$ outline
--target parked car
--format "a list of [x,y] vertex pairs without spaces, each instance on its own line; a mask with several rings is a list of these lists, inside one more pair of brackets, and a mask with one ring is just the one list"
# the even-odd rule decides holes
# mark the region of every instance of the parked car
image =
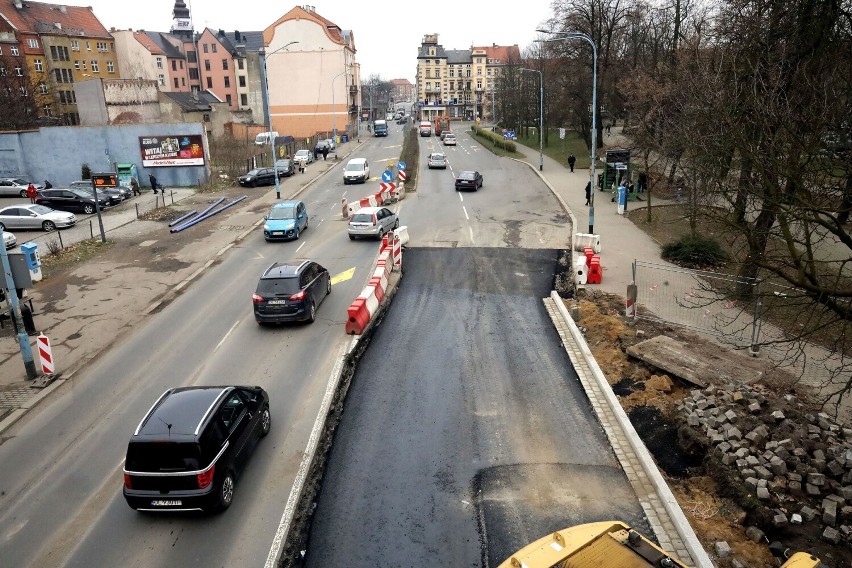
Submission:
[[461,171],[457,176],[455,182],[455,187],[456,191],[463,189],[472,189],[475,191],[483,186],[483,176],[477,171]]
[[[43,205],[61,211],[81,212],[85,214],[92,214],[96,212],[96,202],[92,193],[77,189],[42,189],[37,192],[36,197],[36,204]],[[98,195],[97,202],[97,207],[104,208],[108,207],[109,197]]]
[[0,230],[11,229],[41,229],[48,232],[61,228],[67,228],[75,225],[77,221],[76,216],[71,213],[55,210],[45,206],[36,204],[10,206],[0,209]]
[[384,234],[393,229],[396,229],[399,225],[399,221],[395,213],[389,209],[384,207],[364,207],[355,212],[350,218],[348,226],[348,235],[351,240],[360,237],[369,237],[381,239]]
[[305,203],[298,200],[288,200],[273,205],[268,214],[264,218],[265,222],[263,228],[264,237],[267,241],[283,239],[299,239],[300,232],[308,228],[309,218]]
[[329,153],[332,149],[328,141],[329,140],[321,139],[317,141],[314,149],[314,153],[321,154],[324,149]]
[[324,139],[326,143],[327,142],[329,149],[333,151],[336,147],[336,144],[334,138],[327,138],[329,139]]
[[8,250],[15,247],[17,244],[17,239],[15,235],[9,232],[3,231],[2,234],[4,244],[6,249]]
[[313,154],[310,150],[298,150],[295,154],[293,158],[294,162],[301,162],[306,165],[314,161]]
[[[4,178],[0,180],[0,196],[27,197],[27,188],[30,182],[23,178]],[[43,185],[34,183],[36,190],[42,189]]]
[[295,172],[295,167],[291,159],[278,159],[275,163],[279,177],[287,177],[292,176]]
[[259,281],[255,292],[252,297],[253,309],[256,321],[259,325],[297,321],[314,322],[316,315],[316,309],[331,291],[331,281],[329,271],[314,261],[306,260],[299,263],[274,263],[265,270]]
[[[132,197],[132,189],[121,186],[115,187],[99,187],[98,192],[99,196],[102,194],[109,197],[110,203],[114,205]],[[89,194],[93,194],[92,184],[90,180],[80,180],[69,183],[69,188],[74,189],[79,189],[88,192]]]
[[139,424],[129,440],[123,469],[124,477],[123,495],[131,508],[143,511],[187,511],[194,510],[213,511],[226,509],[232,503],[236,480],[246,465],[259,440],[269,433],[271,426],[268,394],[260,386],[192,386],[169,389],[158,399]]
[[370,176],[369,164],[367,160],[363,158],[355,158],[348,161],[343,171],[343,177],[344,185],[357,182],[365,183]]
[[[256,168],[239,177],[238,182],[242,186],[256,187],[260,185],[270,185],[275,183],[275,170],[272,168]],[[278,174],[279,179],[284,177],[283,171],[279,171]]]
[[456,135],[451,132],[442,132],[443,142],[445,146],[453,145],[457,145]]
[[431,169],[446,169],[447,163],[446,156],[442,153],[431,153],[428,157],[428,168]]

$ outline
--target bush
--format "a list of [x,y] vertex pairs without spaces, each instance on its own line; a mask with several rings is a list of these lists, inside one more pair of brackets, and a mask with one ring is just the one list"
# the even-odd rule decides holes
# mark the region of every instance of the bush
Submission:
[[662,258],[684,267],[693,268],[715,267],[720,265],[728,259],[717,240],[699,235],[687,235],[674,242],[666,244],[662,250]]
[[416,191],[417,172],[419,160],[419,138],[417,129],[412,126],[405,126],[403,130],[404,132],[404,138],[403,147],[399,158],[406,163],[406,171],[408,178],[406,185],[407,191]]
[[502,135],[494,133],[489,130],[475,124],[470,127],[475,136],[488,142],[494,147],[510,153],[515,153],[517,149],[515,142],[511,140],[504,139]]
[[87,180],[91,179],[91,170],[90,166],[86,163],[81,164],[81,180]]

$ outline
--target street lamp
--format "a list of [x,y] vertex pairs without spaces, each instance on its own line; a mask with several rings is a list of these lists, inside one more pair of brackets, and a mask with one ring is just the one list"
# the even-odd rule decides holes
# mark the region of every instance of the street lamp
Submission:
[[596,94],[597,50],[596,45],[592,37],[585,33],[573,31],[561,32],[553,32],[549,30],[539,30],[536,32],[550,34],[555,34],[560,36],[547,41],[557,41],[579,39],[587,42],[593,48],[593,88],[592,111],[591,157],[590,176],[590,187],[589,228],[588,230],[589,234],[594,234],[594,201],[596,190],[596,179],[595,175],[596,157],[596,135],[597,131],[596,112],[597,108],[596,101]]
[[[264,51],[264,56],[263,60],[265,81],[265,91],[267,103],[267,116],[270,132],[274,132],[273,131],[270,94],[269,93],[267,62],[268,57],[280,51],[284,50],[291,45],[299,43],[298,41],[292,41],[278,48],[267,54]],[[277,167],[277,158],[275,144],[275,137],[270,135],[275,183],[276,199],[280,200],[280,184]]]
[[347,70],[345,69],[341,73],[337,74],[332,80],[332,109],[333,131],[333,136],[335,145],[334,147],[335,159],[337,159],[337,140],[336,117],[335,101],[334,92],[334,81],[339,77],[346,74]]
[[543,171],[543,137],[544,133],[543,112],[543,75],[541,71],[524,68],[520,68],[520,71],[537,72],[540,76],[540,120],[539,124],[540,150],[540,171]]

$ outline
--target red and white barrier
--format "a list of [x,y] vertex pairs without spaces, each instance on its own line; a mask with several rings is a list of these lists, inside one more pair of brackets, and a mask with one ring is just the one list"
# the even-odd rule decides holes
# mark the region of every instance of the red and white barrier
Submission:
[[402,267],[402,256],[401,241],[399,235],[393,235],[393,271],[401,271]]
[[404,187],[401,183],[398,187],[395,183],[383,183],[379,191],[372,195],[344,205],[347,209],[347,213],[344,213],[344,216],[351,215],[359,209],[365,207],[374,207],[391,203],[403,198],[404,196]]
[[[387,291],[390,275],[393,265],[392,244],[388,244],[389,240],[386,235],[383,241],[375,268],[367,286],[353,302],[347,310],[348,314],[345,330],[347,335],[361,335],[370,322]],[[400,239],[396,238],[391,243]]]
[[55,368],[49,338],[42,333],[37,338],[37,342],[39,357],[41,362],[42,372],[47,375],[53,375],[55,372]]

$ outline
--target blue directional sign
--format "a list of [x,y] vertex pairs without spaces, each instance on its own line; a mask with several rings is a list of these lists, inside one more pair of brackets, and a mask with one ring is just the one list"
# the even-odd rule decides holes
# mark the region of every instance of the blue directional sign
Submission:
[[393,178],[393,176],[390,170],[385,170],[382,174],[381,178],[383,182],[391,182]]
[[398,170],[405,170],[407,166],[405,162],[403,161],[399,161],[397,166]]

